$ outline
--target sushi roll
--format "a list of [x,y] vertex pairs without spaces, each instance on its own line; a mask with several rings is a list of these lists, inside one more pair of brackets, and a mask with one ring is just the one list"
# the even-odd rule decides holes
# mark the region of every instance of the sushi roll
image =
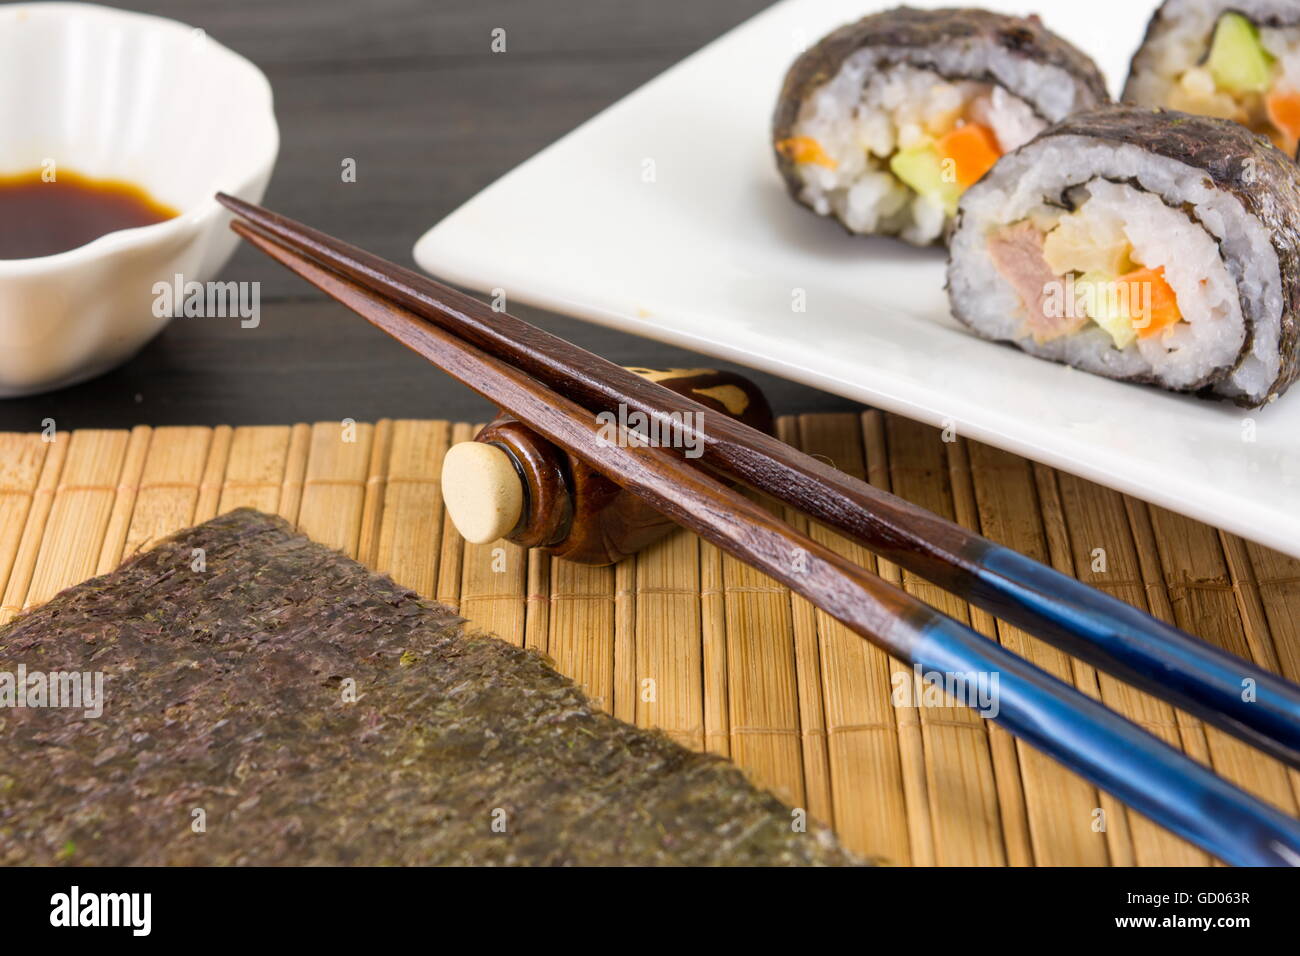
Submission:
[[1125,102],[1234,120],[1267,137],[1293,157],[1300,142],[1300,3],[1295,0],[1166,0],[1151,19],[1145,39],[1133,60],[1123,96]]
[[1079,110],[1109,102],[1102,74],[1087,56],[1044,28],[1036,17],[1021,19],[973,9],[918,10],[904,7],[873,15],[833,32],[795,60],[786,77],[772,124],[777,165],[793,197],[820,215],[836,217],[851,233],[893,235],[920,246],[941,242],[962,192],[981,177],[1001,155],[1024,144],[1051,123]]
[[949,248],[948,289],[954,316],[983,337],[1013,343],[1028,353],[1118,379],[1227,398],[1247,407],[1259,406],[1281,395],[1297,375],[1297,312],[1300,308],[1300,167],[1266,141],[1232,121],[1143,108],[1113,106],[1069,117],[1004,159],[963,197]]

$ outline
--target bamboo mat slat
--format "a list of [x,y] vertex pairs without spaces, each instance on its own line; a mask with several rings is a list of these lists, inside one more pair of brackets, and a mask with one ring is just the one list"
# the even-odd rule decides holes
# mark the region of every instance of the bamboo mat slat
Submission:
[[[638,697],[637,668],[637,602],[636,586],[637,562],[622,562],[615,569],[614,637],[613,641],[614,691],[611,711],[616,717],[629,723],[637,723],[636,709]],[[680,729],[664,727],[665,732],[673,735],[681,733]],[[704,744],[701,730],[699,742],[693,742],[697,750]],[[643,556],[648,566],[652,560],[652,555]],[[652,644],[648,637],[643,642],[648,645]],[[533,594],[530,577],[530,595]]]
[[[1095,787],[1072,774],[1035,749],[1018,741],[1017,746],[1035,861],[1041,865],[1105,865],[1109,860],[1104,831],[1093,827],[1101,797]],[[1050,564],[1042,522],[1043,517],[1030,462],[988,446],[970,444],[970,474],[979,516],[979,530],[986,536],[1038,560]],[[1071,661],[1066,654],[1001,621],[997,623],[997,636],[1008,649],[1069,684],[1075,682]]]
[[[1059,521],[1070,530],[1068,560],[1060,569],[1105,592],[1147,610],[1146,591],[1141,577],[1137,550],[1128,522],[1122,498],[1117,492],[1088,484],[1075,476],[1058,475]],[[1102,793],[1112,859],[1126,863],[1208,864],[1208,856],[1136,814],[1116,813],[1116,801]],[[1106,674],[1094,671],[1091,680],[1080,685],[1086,692],[1176,747],[1180,742],[1180,730],[1174,709],[1164,702],[1136,690]]]
[[[1272,666],[1271,636],[1248,636],[1248,615],[1242,615],[1237,591],[1228,570],[1218,532],[1161,508],[1150,507],[1150,513],[1176,624],[1234,653],[1252,657],[1264,666]],[[1257,752],[1214,727],[1204,727],[1212,765],[1222,776],[1271,801],[1294,816],[1296,805],[1287,772],[1278,762],[1259,760]],[[1269,646],[1269,652],[1253,657],[1251,646]]]
[[[796,671],[801,725],[801,742],[805,784],[805,809],[815,818],[824,820],[847,832],[848,821],[837,821],[833,801],[833,786],[825,700],[821,682],[822,656],[815,609],[809,602],[792,597]],[[790,418],[778,422],[778,435],[787,443],[798,444],[798,423]],[[796,527],[806,531],[807,521],[787,508],[782,508],[784,517]]]
[[[905,806],[915,809],[908,814],[908,832],[912,864],[927,866],[936,864],[936,849],[931,816],[930,789],[925,756],[925,740],[927,728],[921,721],[922,709],[909,700],[894,707],[898,731],[901,786]],[[891,489],[884,416],[877,412],[870,412],[863,416],[862,431],[867,480],[887,491]],[[902,570],[887,560],[875,559],[876,572],[885,580],[897,587],[903,587]],[[889,662],[891,689],[897,681],[908,682],[913,673],[904,663],[891,657]]]
[[[686,746],[727,756],[798,811],[833,825],[845,843],[864,854],[917,865],[1209,865],[1209,858],[953,701],[912,698],[912,672],[764,576],[683,531],[611,569],[577,566],[507,544],[466,545],[442,509],[439,474],[447,448],[474,435],[475,425],[440,421],[386,420],[229,428],[177,427],[0,435],[0,623],[151,546],[171,532],[243,505],[279,514],[315,538],[456,609],[485,630],[543,653],[619,718],[662,730]],[[1079,479],[939,430],[873,411],[780,420],[779,436],[837,467],[934,510],[1295,680],[1300,679],[1300,562]],[[869,568],[1074,685],[1292,815],[1300,808],[1300,776],[1210,727],[1038,641],[797,515],[784,514],[820,543]]]
[[704,680],[705,745],[706,751],[726,757],[731,756],[727,673],[726,612],[723,582],[722,553],[716,546],[702,540],[700,544],[701,584],[701,625]]
[[[557,668],[574,679],[593,700],[604,709],[613,711],[615,706],[613,697],[615,634],[615,572],[613,567],[591,567],[564,561],[551,561],[549,632],[546,652]],[[591,634],[601,634],[603,639],[597,642],[588,639]]]
[[[1004,847],[1008,865],[1023,866],[1035,863],[1031,839],[1029,814],[1019,761],[1016,741],[998,726],[987,725],[990,756],[993,767]],[[965,527],[978,530],[980,523],[971,477],[968,447],[964,440],[947,441],[947,470],[951,488],[955,521]],[[996,640],[998,624],[991,615],[979,608],[969,606],[970,623],[974,630],[986,637]],[[904,449],[900,448],[896,451],[903,459],[907,457]],[[946,436],[940,432],[940,441]]]
[[147,442],[148,429],[137,429],[131,432],[82,430],[67,436],[68,450],[51,509],[47,518],[26,595],[20,606],[26,608],[43,603],[59,591],[96,574],[119,497],[128,502],[135,494],[135,476],[127,474],[127,482],[120,484],[125,469],[136,470],[142,462],[139,452],[142,434]]
[[[42,503],[47,509],[51,499],[48,495],[38,497],[37,490],[42,477],[50,444],[37,434],[10,434],[0,436],[0,594],[9,595],[11,574],[17,573],[24,598],[27,580],[19,561],[29,516],[40,512]],[[21,607],[22,596],[14,603],[14,611]],[[34,519],[38,527],[45,522],[42,516]],[[10,601],[6,599],[1,614],[8,610]]]
[[356,558],[361,536],[361,525],[370,478],[371,451],[376,429],[371,424],[346,421],[341,423],[319,422],[312,428],[309,453],[297,521],[299,526],[309,537]]
[[[7,536],[3,561],[9,568],[2,607],[0,607],[0,624],[6,623],[22,610],[29,592],[59,480],[70,442],[53,440],[40,454],[41,468],[26,516],[21,536],[15,545],[11,536]],[[6,470],[21,474],[22,468],[6,466]],[[31,436],[8,436],[19,441]]]
[[[456,531],[450,519],[444,511],[442,515],[441,545],[434,594],[436,600],[456,610],[461,611],[461,590],[462,568],[465,542]],[[458,423],[452,426],[450,445],[472,439],[474,432],[473,426],[465,423]]]
[[782,801],[798,809],[806,806],[791,599],[789,592],[766,576],[724,553],[722,557],[722,576],[727,677],[728,718],[731,759],[745,769],[758,784],[772,790]]
[[[1006,863],[1006,849],[998,834],[998,805],[994,758],[988,739],[990,725],[971,710],[960,706],[918,706],[914,689],[915,681],[912,669],[895,662],[895,678],[908,686],[911,709],[918,713],[923,754],[928,754],[925,784],[935,863],[942,865],[990,865]],[[945,517],[957,519],[957,510],[949,476],[946,444],[930,430],[901,418],[888,418],[873,453],[885,460],[881,480],[886,488]],[[931,583],[895,568],[889,573],[908,592],[964,623],[973,623],[967,605]]]
[[[802,598],[795,598],[797,646],[805,645],[810,667],[800,670],[801,709],[818,708],[810,717],[822,732],[806,740],[805,753],[827,765],[834,812],[830,819],[844,838],[857,844],[875,839],[878,854],[901,864],[913,862],[899,746],[898,714],[892,700],[892,664],[887,654],[864,641]],[[856,415],[806,416],[799,421],[799,433],[781,436],[856,477],[865,477],[865,458]],[[813,540],[861,565],[874,567],[874,558],[864,549],[833,532],[799,519],[798,524],[807,528]],[[869,801],[854,798],[864,785],[878,797]],[[817,802],[809,800],[809,811],[820,816]]]
[[639,726],[659,727],[683,745],[699,750],[705,746],[704,677],[699,541],[684,533],[653,544],[634,560],[619,564],[626,587],[618,589],[625,606],[614,609],[627,615],[616,630],[628,659],[618,686],[622,696],[630,695],[630,706],[617,709],[630,714]]

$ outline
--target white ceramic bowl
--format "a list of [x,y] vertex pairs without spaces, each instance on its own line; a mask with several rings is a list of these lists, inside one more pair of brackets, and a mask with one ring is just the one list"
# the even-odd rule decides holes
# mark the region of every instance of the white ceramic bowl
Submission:
[[264,194],[280,146],[269,81],[254,65],[193,28],[169,20],[73,2],[0,5],[0,176],[40,170],[45,162],[94,178],[122,180],[138,185],[181,215],[163,223],[111,233],[73,250],[36,259],[0,260],[0,398],[35,393],[85,380],[126,361],[170,321],[154,314],[154,284],[181,275],[188,281],[207,282],[222,268],[238,241],[228,227],[229,217],[212,198],[218,189],[258,203]]

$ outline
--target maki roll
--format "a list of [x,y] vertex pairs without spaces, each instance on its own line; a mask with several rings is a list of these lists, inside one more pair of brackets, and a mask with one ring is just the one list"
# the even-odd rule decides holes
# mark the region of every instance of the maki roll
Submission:
[[1102,76],[1089,57],[1044,28],[1036,17],[1021,19],[973,9],[918,10],[904,7],[869,16],[834,32],[799,57],[788,72],[774,116],[774,145],[778,167],[793,197],[820,215],[833,215],[852,233],[893,235],[920,246],[941,241],[963,191],[980,178],[1001,155],[1024,144],[1051,123],[1076,111],[1109,102]]
[[1300,3],[1295,0],[1166,0],[1151,20],[1145,40],[1133,59],[1123,98],[1127,102],[1234,120],[1267,137],[1293,157],[1300,141]]
[[1013,343],[1031,354],[1118,379],[1229,398],[1251,408],[1280,396],[1297,376],[1297,311],[1300,307],[1300,167],[1262,138],[1231,121],[1135,107],[1109,107],[1067,118],[1007,157],[963,197],[950,246],[948,289],[954,315],[981,336]]

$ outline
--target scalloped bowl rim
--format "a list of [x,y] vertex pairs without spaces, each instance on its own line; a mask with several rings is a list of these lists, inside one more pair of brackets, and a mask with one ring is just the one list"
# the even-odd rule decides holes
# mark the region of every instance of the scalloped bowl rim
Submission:
[[[51,255],[22,259],[0,259],[0,279],[55,271],[168,238],[171,234],[204,227],[207,220],[223,213],[224,209],[214,198],[218,190],[238,194],[273,167],[279,152],[280,141],[279,128],[275,117],[273,90],[265,73],[250,60],[208,36],[214,49],[238,69],[246,70],[263,101],[249,106],[262,112],[265,149],[258,155],[250,154],[247,167],[239,172],[238,182],[217,184],[197,206],[181,210],[176,216],[162,222],[108,233],[75,248]],[[0,4],[0,15],[13,11],[25,10],[54,14],[67,12],[119,22],[129,22],[152,29],[170,32],[192,32],[195,28],[180,21],[152,14],[121,10],[100,5],[60,1],[52,2]]]

